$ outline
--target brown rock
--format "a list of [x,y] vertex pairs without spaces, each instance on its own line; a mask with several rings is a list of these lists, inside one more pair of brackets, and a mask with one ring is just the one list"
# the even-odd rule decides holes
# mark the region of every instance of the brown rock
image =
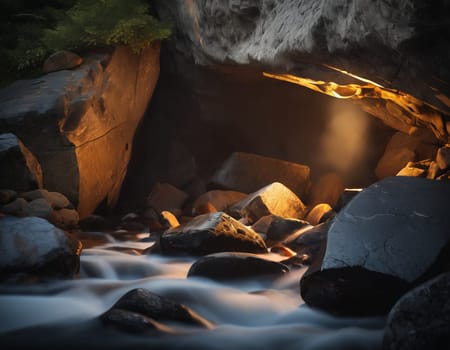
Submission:
[[43,198],[39,198],[31,201],[27,203],[27,204],[24,208],[24,212],[25,216],[32,216],[44,218],[48,218],[50,215],[52,211],[52,207],[51,206],[47,200]]
[[288,188],[282,184],[277,182],[275,182],[251,194],[241,201],[235,204],[230,210],[233,212],[239,212],[240,216],[244,218],[247,218],[249,223],[253,223],[264,216],[269,215],[274,215],[286,218],[302,218],[305,206],[301,200]]
[[231,251],[240,251],[254,253],[267,253],[267,248],[261,237],[256,233],[228,215],[222,212],[217,212],[198,216],[189,222],[176,228],[167,230],[161,237],[160,242],[161,252],[167,254],[181,254],[204,255],[218,252]]
[[169,184],[165,183],[156,183],[147,199],[147,207],[150,207],[156,210],[156,212],[160,213],[163,211],[172,211],[176,209],[180,210],[185,202],[188,198],[188,195],[184,192]]
[[17,192],[13,190],[3,189],[1,190],[0,191],[0,205],[4,205],[9,203],[16,199],[17,197]]
[[175,228],[181,225],[175,215],[168,211],[162,211],[160,215],[161,215],[161,220],[164,222],[163,227],[167,229],[170,228]]
[[80,56],[72,52],[63,50],[55,53],[49,56],[45,61],[43,67],[43,71],[46,73],[75,68],[82,64],[83,60]]
[[436,140],[429,132],[417,129],[411,136],[401,132],[395,133],[387,145],[385,151],[376,168],[375,173],[379,179],[395,175],[410,161],[414,161],[417,159],[434,159],[437,149],[435,144]]
[[333,212],[333,209],[329,204],[325,203],[320,203],[322,204],[317,204],[314,208],[310,210],[305,220],[314,226],[317,225],[322,222],[323,218],[330,215],[330,212]]
[[291,249],[284,245],[280,243],[279,243],[270,248],[270,252],[273,253],[279,254],[279,255],[287,257],[292,257],[297,255],[298,254]]
[[[192,214],[197,215],[204,213],[218,211],[226,211],[229,207],[245,198],[247,194],[241,192],[233,191],[216,190],[212,190],[203,194],[194,201],[193,205]],[[205,211],[205,207],[206,208],[212,211]]]
[[404,176],[421,177],[425,177],[426,175],[426,170],[407,165],[407,166],[400,170],[398,174],[395,176]]
[[340,176],[335,173],[328,173],[321,176],[312,186],[309,198],[309,205],[313,206],[319,203],[327,203],[331,206],[334,207],[337,203],[341,194],[345,188],[344,184]]
[[432,161],[429,166],[427,176],[428,179],[436,179],[440,174],[440,168],[436,161]]
[[15,134],[28,148],[39,162],[42,176],[43,187],[50,191],[56,191],[62,193],[76,206],[81,218],[88,217],[103,201],[107,209],[114,207],[117,201],[123,180],[126,174],[136,129],[148,105],[159,75],[159,43],[156,42],[136,55],[129,47],[123,46],[116,47],[111,54],[97,54],[86,57],[86,62],[74,71],[65,70],[45,75],[36,79],[20,80],[0,90],[0,105],[2,125],[7,121],[7,131]]
[[28,203],[25,199],[21,198],[18,198],[13,201],[1,207],[1,212],[5,214],[8,214],[18,216],[25,216],[25,208],[28,204]]
[[449,168],[450,166],[450,146],[446,146],[438,149],[436,157],[436,161],[438,165],[441,170],[445,170]]
[[58,227],[65,229],[74,228],[78,225],[79,221],[79,215],[77,211],[73,209],[67,209],[63,208],[58,210],[53,210],[49,216],[48,220],[53,224]]
[[415,153],[409,149],[405,148],[396,149],[388,150],[383,154],[376,167],[375,172],[377,178],[382,179],[386,177],[393,176],[397,174],[407,163],[416,159]]
[[22,197],[29,201],[36,199],[43,198],[47,200],[54,209],[61,209],[70,206],[70,203],[66,196],[58,192],[50,192],[44,189],[40,189],[32,191],[26,192],[21,194]]
[[290,189],[301,198],[305,197],[309,190],[310,186],[310,168],[304,165],[247,153],[235,152],[230,157],[215,174],[211,180],[211,184],[227,189],[248,193],[253,192],[276,181],[280,182]]

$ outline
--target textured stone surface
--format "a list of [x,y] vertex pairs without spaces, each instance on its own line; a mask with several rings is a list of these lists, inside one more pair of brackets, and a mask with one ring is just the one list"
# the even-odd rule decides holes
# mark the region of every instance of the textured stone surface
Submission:
[[378,179],[382,179],[391,176],[395,176],[408,162],[417,160],[414,151],[406,148],[401,148],[399,149],[395,149],[387,150],[383,155],[376,167],[375,172]]
[[67,197],[60,193],[56,192],[50,192],[44,189],[38,189],[40,190],[28,191],[30,192],[21,193],[21,197],[22,197],[29,201],[36,199],[43,198],[47,200],[54,209],[60,209],[68,207],[70,203]]
[[218,186],[229,189],[246,193],[250,193],[258,190],[276,181],[283,184],[301,198],[305,196],[309,189],[310,185],[310,170],[308,166],[247,153],[234,152],[227,160],[211,179],[211,183]]
[[333,207],[337,204],[339,197],[345,188],[342,178],[338,174],[334,173],[328,173],[321,176],[317,181],[313,183],[309,197],[308,203],[310,207],[320,203],[326,203]]
[[371,186],[350,202],[347,206],[335,219],[328,233],[327,249],[321,269],[357,266],[370,270],[395,276],[410,282],[420,277],[433,263],[443,248],[450,240],[450,219],[448,205],[448,199],[450,195],[450,184],[443,182],[438,182],[420,178],[398,177],[390,177]]
[[134,54],[127,47],[117,47],[110,56],[105,54],[86,56],[84,64],[75,70],[67,70],[51,73],[36,79],[18,81],[0,90],[0,132],[11,132],[18,136],[23,143],[36,158],[42,168],[43,186],[50,191],[56,191],[65,194],[73,204],[77,205],[81,217],[88,216],[104,199],[107,206],[113,206],[116,202],[127,167],[131,152],[133,137],[137,126],[147,107],[159,74],[159,44],[154,44],[140,54]]
[[390,176],[395,176],[408,162],[417,160],[434,159],[438,147],[433,142],[432,135],[424,133],[418,133],[411,136],[398,131],[392,137],[386,146],[386,149],[383,155],[380,159],[375,170],[376,175],[380,179]]
[[190,268],[188,272],[188,277],[196,276],[201,277],[206,277],[215,280],[224,280],[248,278],[260,276],[277,275],[282,275],[288,272],[289,270],[285,265],[272,261],[263,259],[255,255],[247,253],[218,253],[205,256],[196,261]]
[[[385,179],[367,188],[357,196],[335,217],[327,235],[326,247],[301,279],[301,293],[303,298],[309,305],[340,314],[381,314],[387,312],[400,296],[422,279],[432,277],[448,269],[448,248],[450,244],[450,219],[447,206],[450,193],[450,183],[419,178],[398,176]],[[367,304],[368,299],[373,302]]]
[[52,207],[51,206],[47,200],[43,198],[38,198],[40,199],[35,199],[27,203],[24,208],[24,215],[27,216],[34,216],[44,218],[48,218],[52,211]]
[[185,254],[204,255],[212,253],[228,251],[240,251],[254,253],[267,253],[267,248],[261,237],[256,233],[228,215],[222,212],[211,213],[198,216],[188,223],[180,226],[176,228],[167,230],[161,237],[160,242],[162,252],[168,254]]
[[73,209],[69,209],[63,208],[64,209],[54,210],[49,214],[48,220],[56,226],[64,229],[73,228],[77,227],[77,226],[79,222],[79,215],[77,211]]
[[146,203],[147,207],[155,210],[158,214],[164,211],[169,211],[180,210],[185,202],[188,198],[188,194],[171,185],[167,183],[156,183],[153,188],[151,192],[147,198]]
[[450,343],[450,272],[439,276],[412,290],[406,294],[395,304],[390,313],[388,319],[383,342],[383,350],[410,350],[433,349],[447,349]]
[[8,217],[4,217],[0,219],[0,271],[3,277],[13,275],[19,273],[28,273],[36,276],[51,277],[71,277],[78,271],[79,265],[79,255],[81,251],[81,243],[67,235],[65,232],[57,228],[44,219],[33,217],[22,218]]
[[[124,310],[150,319],[156,321],[162,321],[177,322],[209,328],[213,327],[212,323],[208,321],[191,309],[182,304],[176,302],[168,298],[157,295],[146,289],[138,288],[130,291],[124,295],[114,304],[110,310],[101,316],[101,320],[106,324],[111,324],[125,328],[126,330],[133,330],[133,327],[130,329],[130,325],[135,325],[135,331],[142,331],[148,328],[144,325],[141,329],[140,325],[147,323],[144,319],[138,319],[134,322],[129,323],[126,317],[115,317],[109,313],[114,310]],[[151,330],[155,325],[149,322],[148,326]],[[136,319],[133,315],[129,316]]]
[[[39,185],[41,180],[39,170],[39,165],[36,160],[15,135],[11,133],[0,134],[0,188],[8,188],[20,191],[25,191],[35,188]],[[32,169],[34,165],[37,169]]]
[[318,224],[323,222],[334,215],[334,212],[332,208],[329,204],[325,203],[321,203],[314,206],[308,213],[305,219],[308,222],[312,225],[318,225]]
[[75,68],[82,64],[83,60],[80,56],[72,52],[63,50],[56,52],[48,57],[45,61],[43,67],[43,71],[46,73],[54,72],[56,71]]
[[241,192],[233,191],[213,190],[205,193],[198,197],[194,202],[192,206],[193,207],[192,211],[193,215],[202,214],[202,211],[206,210],[207,207],[210,206],[216,211],[227,211],[228,207],[245,198],[247,194]]
[[436,161],[438,165],[441,170],[448,169],[450,166],[450,147],[443,147],[439,149],[436,156]]
[[249,195],[241,201],[235,204],[230,210],[231,213],[238,212],[241,218],[245,218],[250,224],[255,222],[264,216],[270,215],[274,215],[286,218],[298,219],[302,217],[306,207],[303,203],[289,188],[278,182],[275,182]]
[[[448,60],[449,31],[446,14],[450,7],[448,2],[429,2],[422,0],[384,1],[380,0],[298,1],[263,0],[250,2],[244,1],[194,1],[171,0],[157,2],[162,15],[173,18],[180,33],[177,43],[179,49],[193,56],[196,61],[207,64],[221,62],[245,64],[265,64],[278,70],[292,72],[304,78],[344,84],[353,83],[366,84],[368,80],[362,81],[341,72],[346,71],[386,87],[383,94],[394,98],[367,98],[359,100],[364,109],[398,130],[409,133],[416,127],[426,126],[442,139],[448,139],[445,123],[450,114],[450,70],[445,64]],[[397,94],[396,88],[411,95]],[[424,84],[415,84],[418,79]],[[414,102],[412,96],[420,99]]]

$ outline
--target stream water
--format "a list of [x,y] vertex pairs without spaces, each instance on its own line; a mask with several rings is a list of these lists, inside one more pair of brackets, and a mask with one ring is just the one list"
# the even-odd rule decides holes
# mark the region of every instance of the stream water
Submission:
[[[202,278],[186,278],[187,272],[195,258],[166,257],[155,255],[133,255],[134,251],[146,248],[153,244],[133,241],[119,241],[110,236],[108,244],[82,250],[80,277],[74,280],[60,280],[31,285],[0,285],[0,349],[6,349],[112,349],[315,349],[381,349],[385,318],[339,318],[311,309],[303,304],[299,292],[299,280],[305,269],[293,270],[281,278],[268,280],[253,279],[230,282],[216,282]],[[190,329],[156,336],[131,334],[102,327],[96,318],[108,309],[126,292],[137,287],[141,287],[184,304],[215,324],[215,328],[211,330]],[[270,259],[279,260],[278,256],[272,255]]]

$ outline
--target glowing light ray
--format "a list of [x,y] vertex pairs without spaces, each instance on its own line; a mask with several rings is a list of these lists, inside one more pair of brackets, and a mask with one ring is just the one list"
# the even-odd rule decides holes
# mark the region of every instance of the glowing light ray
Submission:
[[444,140],[448,139],[448,134],[442,117],[443,113],[436,108],[410,95],[398,90],[386,88],[369,80],[338,69],[330,66],[326,66],[367,83],[363,85],[353,84],[340,85],[334,82],[328,82],[304,78],[289,74],[275,74],[263,72],[263,76],[296,84],[310,89],[317,92],[341,99],[377,99],[391,102],[400,107],[402,111],[401,115],[394,115],[393,117],[401,120],[402,117],[406,117],[406,120],[410,120],[411,126],[418,125],[417,121],[422,122],[430,128],[438,139]]
[[324,64],[324,66],[328,68],[344,74],[348,76],[352,77],[356,79],[370,84],[378,87],[383,88],[383,86],[375,82],[365,78],[359,76],[344,70],[339,69],[339,68]]

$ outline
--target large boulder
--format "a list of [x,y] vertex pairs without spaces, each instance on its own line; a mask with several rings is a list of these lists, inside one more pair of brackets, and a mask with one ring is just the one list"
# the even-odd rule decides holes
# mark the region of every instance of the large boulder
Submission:
[[387,322],[383,343],[383,350],[411,350],[434,349],[448,349],[450,342],[450,273],[445,273],[412,290],[403,296],[394,306],[390,312]]
[[6,216],[8,217],[0,217],[0,271],[1,279],[13,279],[17,276],[28,276],[35,278],[72,277],[78,272],[79,266],[79,256],[81,252],[81,243],[45,220],[41,218],[33,217],[19,218]]
[[421,280],[434,275],[449,268],[443,263],[448,257],[448,249],[450,242],[450,218],[448,208],[448,199],[450,195],[450,183],[421,178],[407,177],[390,177],[371,186],[360,193],[336,216],[328,232],[325,252],[321,259],[317,260],[301,280],[301,294],[307,304],[340,314],[379,314],[386,313],[401,295]]
[[[76,69],[58,71],[35,79],[18,81],[0,90],[0,132],[10,132],[15,134],[29,151],[28,158],[34,155],[42,171],[43,188],[63,193],[77,206],[81,217],[87,217],[103,200],[109,208],[114,205],[118,197],[122,182],[126,173],[136,128],[146,109],[153,92],[159,73],[159,44],[153,44],[139,54],[134,54],[129,47],[117,47],[110,55],[104,54],[86,55],[83,65]],[[14,189],[15,186],[5,186]]]
[[261,237],[255,232],[223,212],[215,212],[217,213],[205,214],[198,216],[189,222],[176,228],[170,229],[163,233],[160,239],[160,245],[162,253],[169,254],[182,254],[205,255],[218,252],[233,251],[238,251],[254,253],[267,253],[267,248]]
[[238,152],[234,152],[215,174],[211,179],[211,183],[222,188],[248,193],[254,192],[274,182],[280,182],[295,193],[299,198],[304,198],[310,187],[310,170],[308,166],[298,164],[277,159],[265,157],[253,154]]

